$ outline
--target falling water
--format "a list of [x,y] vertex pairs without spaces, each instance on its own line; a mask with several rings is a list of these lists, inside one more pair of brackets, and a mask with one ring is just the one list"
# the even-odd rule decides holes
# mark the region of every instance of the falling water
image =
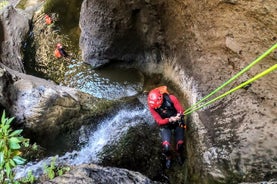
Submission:
[[88,126],[84,126],[79,129],[81,135],[79,139],[79,144],[83,145],[80,149],[65,153],[64,155],[51,157],[46,158],[38,162],[30,162],[23,166],[18,167],[16,170],[16,178],[20,178],[26,176],[29,171],[32,171],[35,176],[37,177],[43,174],[43,169],[44,165],[49,165],[54,157],[56,159],[55,163],[57,164],[78,165],[82,164],[93,163],[97,164],[101,161],[99,155],[105,146],[114,144],[118,142],[120,138],[125,134],[130,127],[134,127],[142,122],[146,122],[150,124],[154,123],[149,112],[144,105],[139,106],[141,107],[137,106],[122,109],[110,117],[108,117],[99,123],[96,128],[91,128]]

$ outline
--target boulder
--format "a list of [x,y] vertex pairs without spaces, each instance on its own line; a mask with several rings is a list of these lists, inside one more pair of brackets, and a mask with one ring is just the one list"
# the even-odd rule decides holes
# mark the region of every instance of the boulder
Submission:
[[151,184],[161,184],[160,182],[156,182],[151,180],[138,172],[136,172],[121,168],[109,167],[104,167],[92,164],[88,165],[81,165],[73,169],[67,173],[61,176],[55,178],[49,181],[41,182],[43,184],[86,184],[90,183],[105,184],[110,183],[108,184],[129,183],[140,184],[144,183]]
[[158,9],[159,4],[155,1],[148,2],[140,1],[132,1],[128,2],[123,0],[109,1],[85,0],[82,4],[80,15],[80,27],[81,31],[80,40],[80,45],[82,52],[82,56],[84,61],[90,64],[95,68],[102,66],[113,60],[129,61],[140,60],[144,60],[157,62],[160,61],[160,50],[163,46],[163,39],[161,29],[161,25]]
[[30,27],[29,23],[30,19],[27,14],[21,11],[21,12],[15,9],[12,5],[9,5],[1,10],[0,11],[0,44],[1,42],[0,49],[0,62],[12,69],[24,73],[25,71],[23,64],[22,46],[23,47],[24,46],[24,42],[29,31]]
[[69,131],[76,130],[83,124],[88,123],[92,117],[99,116],[109,112],[115,102],[107,100],[99,99],[75,89],[57,85],[51,81],[24,74],[10,69],[2,65],[1,72],[1,103],[10,114],[16,118],[16,124],[23,126],[26,130],[30,131],[29,136],[32,136],[38,143],[47,142],[55,139],[58,135]]

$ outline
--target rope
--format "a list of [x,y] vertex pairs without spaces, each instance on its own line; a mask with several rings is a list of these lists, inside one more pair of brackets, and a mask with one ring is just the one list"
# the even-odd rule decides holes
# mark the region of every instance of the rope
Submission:
[[[188,108],[184,113],[184,115],[190,114],[191,113],[202,108],[202,107],[206,106],[219,99],[233,92],[235,92],[232,90],[236,89],[235,91],[241,88],[254,81],[257,80],[258,79],[256,79],[255,78],[261,74],[265,75],[271,72],[271,71],[264,74],[263,73],[269,70],[269,69],[259,74],[243,83],[236,87],[228,91],[222,95],[221,95],[198,107],[195,107],[205,100],[213,95],[221,89],[233,81],[241,75],[247,71],[257,63],[267,56],[268,55],[277,48],[277,43],[274,45],[260,56],[255,60],[239,72],[230,79],[224,83],[216,89],[206,96],[193,105]],[[275,68],[274,71],[276,69],[275,65],[272,67]],[[270,70],[272,68],[271,66]],[[254,80],[251,79],[255,79],[256,80]],[[250,81],[252,82],[247,82]],[[246,85],[243,85],[244,84]],[[237,88],[238,87],[240,88]]]
[[185,112],[184,115],[190,114],[191,113],[202,108],[203,107],[208,105],[224,97],[229,94],[230,94],[247,85],[264,76],[268,74],[277,69],[277,64],[274,65],[266,70],[258,74],[252,78],[243,83],[236,87],[215,98],[198,107]]

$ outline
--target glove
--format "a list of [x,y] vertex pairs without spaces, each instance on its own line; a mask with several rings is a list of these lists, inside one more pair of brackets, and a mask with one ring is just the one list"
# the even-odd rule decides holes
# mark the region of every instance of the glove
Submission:
[[169,118],[169,122],[175,122],[180,120],[181,119],[181,115],[179,114],[175,115],[177,116],[172,116]]
[[173,116],[169,118],[169,122],[172,123],[170,122],[174,122],[174,117]]

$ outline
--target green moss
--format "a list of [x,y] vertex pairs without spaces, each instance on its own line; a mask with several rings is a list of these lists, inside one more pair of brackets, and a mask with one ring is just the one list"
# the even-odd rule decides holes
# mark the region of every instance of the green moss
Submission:
[[5,0],[1,2],[0,3],[0,10],[1,10],[10,3],[6,0]]
[[25,4],[26,6],[27,0],[22,0],[17,4],[16,8],[23,9],[27,8],[26,7]]

